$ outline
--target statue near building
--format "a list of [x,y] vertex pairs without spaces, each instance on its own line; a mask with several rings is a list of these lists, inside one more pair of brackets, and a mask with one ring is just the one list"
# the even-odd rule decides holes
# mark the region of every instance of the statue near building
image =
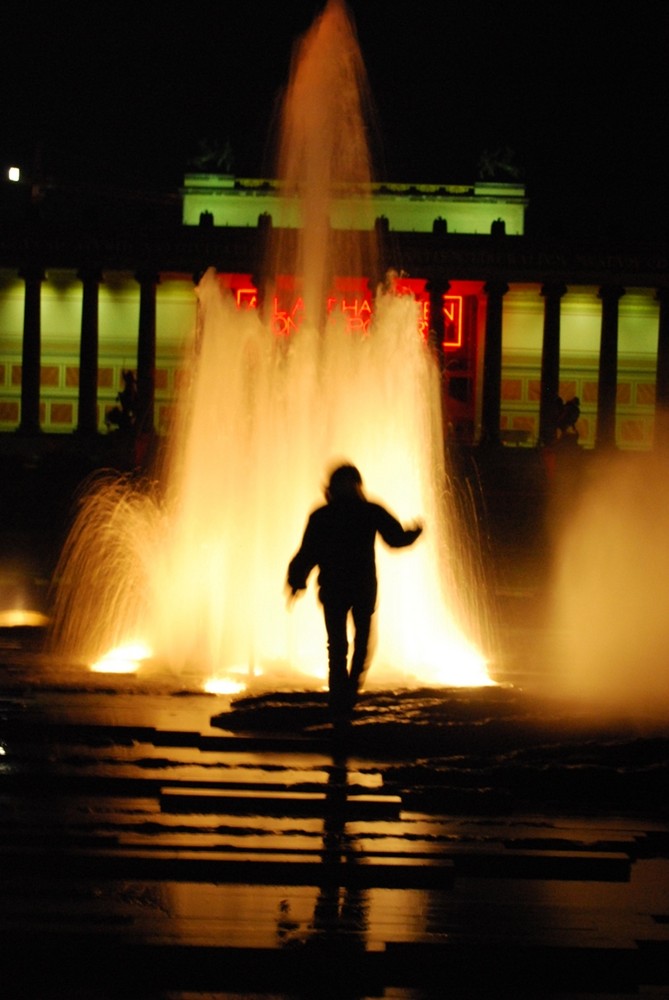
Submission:
[[223,143],[210,137],[206,137],[198,140],[198,151],[189,161],[188,166],[193,172],[200,173],[232,174],[234,157],[230,140],[226,139]]
[[138,398],[137,385],[134,373],[130,370],[124,370],[122,374],[124,385],[123,389],[117,394],[116,401],[118,405],[114,406],[105,416],[105,422],[110,430],[113,426],[120,432],[129,435],[135,428],[137,413],[137,404]]
[[514,181],[520,179],[521,171],[515,162],[516,156],[514,150],[506,145],[484,150],[479,158],[478,167],[478,178],[483,181]]
[[566,402],[563,401],[561,397],[557,397],[557,408],[556,427],[559,440],[565,443],[575,444],[578,440],[579,434],[576,424],[580,416],[580,401],[579,397],[575,396]]

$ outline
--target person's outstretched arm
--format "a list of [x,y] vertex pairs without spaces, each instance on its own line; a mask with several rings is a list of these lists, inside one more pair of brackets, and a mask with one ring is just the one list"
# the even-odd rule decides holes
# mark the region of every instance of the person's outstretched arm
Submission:
[[405,528],[395,517],[382,507],[378,506],[377,530],[388,546],[395,548],[407,547],[413,544],[423,531],[423,525],[418,521]]

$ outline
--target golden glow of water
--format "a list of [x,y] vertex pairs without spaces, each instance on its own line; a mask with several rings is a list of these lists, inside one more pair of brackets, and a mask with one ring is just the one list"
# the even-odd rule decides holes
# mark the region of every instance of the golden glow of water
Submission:
[[49,624],[49,618],[41,612],[33,610],[21,608],[13,608],[0,610],[0,628],[29,627],[43,627]]
[[[359,236],[335,249],[324,221],[332,193],[341,180],[367,181],[369,168],[360,94],[361,58],[343,2],[331,0],[300,49],[286,97],[283,154],[286,188],[303,206],[302,235],[291,265],[302,274],[306,321],[291,338],[276,338],[260,312],[239,309],[210,269],[197,288],[198,324],[183,366],[192,378],[180,395],[165,489],[145,489],[123,481],[103,479],[85,500],[60,565],[55,635],[63,649],[84,651],[90,663],[138,636],[153,650],[153,664],[178,674],[198,672],[203,682],[223,689],[236,684],[322,686],[327,673],[324,627],[313,584],[306,597],[288,608],[284,586],[288,563],[299,544],[308,513],[323,500],[322,488],[332,467],[344,459],[361,468],[367,494],[384,502],[402,521],[424,520],[425,533],[410,550],[378,553],[380,585],[377,646],[370,678],[374,683],[476,686],[491,683],[472,617],[472,582],[461,556],[468,542],[455,518],[451,484],[444,462],[439,372],[419,332],[417,304],[411,296],[378,292],[369,335],[351,335],[342,328],[335,309],[326,321],[320,308],[332,277],[374,273],[375,264],[360,258]],[[276,247],[269,274],[291,274],[282,247]]]
[[458,573],[462,536],[448,504],[448,478],[443,463],[438,373],[418,331],[416,305],[412,297],[379,295],[370,337],[352,337],[334,326],[324,332],[302,329],[289,344],[275,337],[254,312],[240,312],[211,271],[198,287],[202,324],[192,383],[184,399],[167,492],[138,489],[128,482],[104,479],[86,499],[65,553],[59,617],[65,648],[84,650],[89,662],[140,662],[138,649],[107,655],[140,636],[151,650],[153,661],[177,673],[195,671],[222,684],[239,683],[240,665],[251,683],[268,685],[280,679],[296,684],[322,683],[326,675],[325,636],[314,588],[289,610],[284,589],[287,565],[299,543],[308,512],[319,502],[329,466],[346,457],[362,469],[368,495],[381,498],[401,519],[423,518],[425,533],[411,550],[378,552],[380,587],[378,642],[372,676],[376,683],[475,685],[490,683],[485,661],[464,630],[467,581]]
[[[242,693],[247,687],[246,679],[236,679],[232,676],[212,676],[207,678],[203,686],[204,690],[209,694],[222,695],[234,695]],[[228,672],[231,674],[239,674],[241,670],[233,668]],[[248,675],[248,670],[244,667],[243,673]]]
[[91,671],[98,673],[129,674],[138,672],[142,662],[149,659],[152,654],[151,650],[144,642],[131,642],[110,650],[91,665]]
[[669,635],[669,480],[667,455],[661,451],[655,454],[619,454],[594,461],[584,487],[569,498],[568,516],[559,544],[552,589],[551,615],[547,635],[556,689],[601,714],[634,717],[664,717],[669,709],[669,672],[666,664]]

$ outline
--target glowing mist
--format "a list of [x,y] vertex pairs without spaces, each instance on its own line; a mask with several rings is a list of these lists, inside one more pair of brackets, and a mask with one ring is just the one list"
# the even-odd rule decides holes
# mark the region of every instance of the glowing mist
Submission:
[[[193,378],[179,399],[179,415],[170,446],[166,485],[159,491],[115,481],[102,483],[86,499],[60,564],[54,634],[61,649],[91,662],[115,646],[143,641],[162,670],[263,684],[324,682],[327,672],[324,628],[313,585],[307,597],[288,611],[284,584],[288,562],[299,544],[308,512],[322,500],[322,487],[333,464],[346,459],[360,467],[368,496],[379,498],[401,519],[423,518],[427,529],[417,545],[399,554],[379,550],[379,641],[369,678],[371,684],[477,685],[490,683],[471,610],[477,603],[461,549],[468,546],[450,503],[450,483],[444,463],[439,372],[419,332],[417,306],[412,297],[379,290],[367,334],[345,332],[342,311],[335,304],[326,319],[324,304],[333,274],[375,274],[368,234],[345,246],[326,226],[330,200],[340,181],[363,183],[370,177],[360,91],[361,59],[343,3],[330,2],[297,52],[286,100],[282,160],[287,197],[301,199],[304,238],[290,262],[284,245],[275,242],[268,276],[298,273],[304,306],[304,322],[290,338],[276,336],[260,311],[240,309],[213,270],[206,273],[197,288],[198,321],[187,366]],[[356,134],[353,157],[341,162],[341,121]]]
[[555,689],[600,713],[621,717],[665,718],[669,709],[669,671],[666,663],[669,640],[668,592],[669,588],[669,478],[666,452],[643,455],[620,454],[596,460],[583,492],[571,500],[569,518],[559,543],[554,577],[549,630]]

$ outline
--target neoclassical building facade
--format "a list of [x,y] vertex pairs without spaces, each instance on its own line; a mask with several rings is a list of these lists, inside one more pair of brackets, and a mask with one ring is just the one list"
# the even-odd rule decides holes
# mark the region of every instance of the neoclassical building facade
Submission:
[[[579,398],[578,442],[586,448],[650,449],[668,431],[662,418],[669,407],[669,259],[665,247],[538,242],[524,235],[526,200],[523,185],[482,184],[470,186],[375,185],[369,192],[347,192],[333,202],[332,230],[375,229],[380,241],[380,275],[334,275],[332,300],[354,327],[364,325],[373,306],[373,282],[392,269],[400,290],[417,297],[421,324],[439,356],[448,434],[467,443],[497,442],[507,446],[532,447],[554,441],[556,399]],[[184,350],[196,323],[195,283],[206,268],[215,266],[243,309],[255,306],[260,291],[259,268],[268,232],[299,227],[299,216],[274,182],[241,180],[225,176],[191,175],[168,207],[120,204],[54,205],[26,203],[5,212],[0,237],[0,434],[107,434],[107,417],[123,384],[124,370],[135,373],[142,424],[166,435],[184,371]],[[264,308],[277,333],[299,324],[299,296],[287,281],[282,294]]]

